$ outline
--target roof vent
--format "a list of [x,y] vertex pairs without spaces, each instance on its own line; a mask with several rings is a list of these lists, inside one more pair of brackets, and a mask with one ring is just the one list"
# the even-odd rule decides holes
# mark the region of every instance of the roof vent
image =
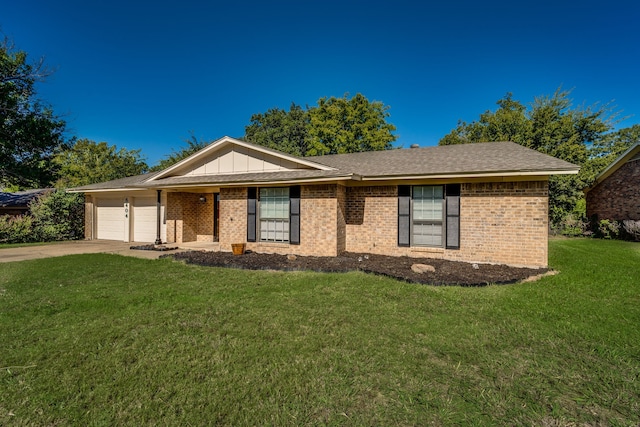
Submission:
[[413,144],[409,147],[413,149],[414,148],[418,148],[421,146],[418,144]]

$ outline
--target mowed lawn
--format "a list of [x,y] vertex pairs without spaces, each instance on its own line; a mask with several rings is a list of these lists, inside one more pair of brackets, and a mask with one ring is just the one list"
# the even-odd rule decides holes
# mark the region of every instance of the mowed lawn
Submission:
[[113,255],[83,255],[0,265],[0,425],[457,425],[636,426],[640,421],[640,243],[579,239],[550,242],[550,264],[561,273],[533,283],[477,288],[437,287],[409,284],[361,273],[257,272],[190,266],[167,260],[152,261]]

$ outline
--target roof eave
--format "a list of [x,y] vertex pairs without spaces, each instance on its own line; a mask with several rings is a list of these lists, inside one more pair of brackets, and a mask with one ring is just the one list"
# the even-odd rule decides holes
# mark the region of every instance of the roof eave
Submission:
[[569,169],[565,170],[548,170],[526,171],[506,171],[484,172],[452,173],[430,174],[396,175],[382,175],[362,176],[362,181],[391,180],[405,180],[428,179],[470,178],[497,177],[505,176],[507,177],[530,176],[568,175],[578,173],[580,169]]
[[277,180],[250,180],[228,181],[219,182],[213,181],[202,183],[198,182],[192,183],[166,184],[158,183],[155,185],[148,185],[144,187],[139,187],[136,189],[176,189],[202,187],[233,187],[244,186],[267,185],[284,185],[313,183],[324,182],[352,180],[360,180],[359,176],[352,174],[345,174],[326,177],[306,178],[288,178]]

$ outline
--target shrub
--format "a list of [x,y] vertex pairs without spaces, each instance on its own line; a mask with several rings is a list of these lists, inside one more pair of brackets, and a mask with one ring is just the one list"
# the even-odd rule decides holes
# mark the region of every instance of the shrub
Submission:
[[63,190],[56,190],[38,197],[29,205],[31,214],[14,217],[6,216],[0,216],[0,243],[19,243],[81,239],[84,235],[84,200],[82,195],[67,193]]
[[0,243],[24,243],[33,241],[33,219],[29,215],[25,215],[13,217],[5,215],[1,215],[0,218]]
[[81,194],[73,193],[67,193],[63,190],[57,190],[39,197],[31,203],[30,208],[34,223],[34,241],[48,241],[71,240],[81,239],[84,235],[84,199]]
[[624,220],[622,224],[623,224],[623,228],[626,233],[632,238],[636,241],[640,241],[640,221],[628,220]]
[[620,225],[617,221],[604,219],[598,222],[598,228],[597,233],[599,237],[606,239],[614,239],[619,236],[620,232]]

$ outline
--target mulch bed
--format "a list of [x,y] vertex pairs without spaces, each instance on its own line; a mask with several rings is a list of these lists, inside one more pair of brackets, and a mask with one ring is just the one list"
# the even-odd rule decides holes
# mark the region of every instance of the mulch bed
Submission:
[[[514,283],[533,276],[545,273],[547,269],[520,268],[501,265],[479,264],[424,258],[396,257],[370,254],[346,253],[336,257],[294,256],[271,254],[264,254],[249,252],[243,255],[236,255],[226,252],[211,252],[189,251],[161,256],[203,266],[222,267],[257,270],[309,271],[324,272],[337,272],[360,271],[386,276],[408,282],[435,285],[484,286],[491,284],[503,284]],[[434,266],[435,272],[416,273],[410,268],[416,263]]]

